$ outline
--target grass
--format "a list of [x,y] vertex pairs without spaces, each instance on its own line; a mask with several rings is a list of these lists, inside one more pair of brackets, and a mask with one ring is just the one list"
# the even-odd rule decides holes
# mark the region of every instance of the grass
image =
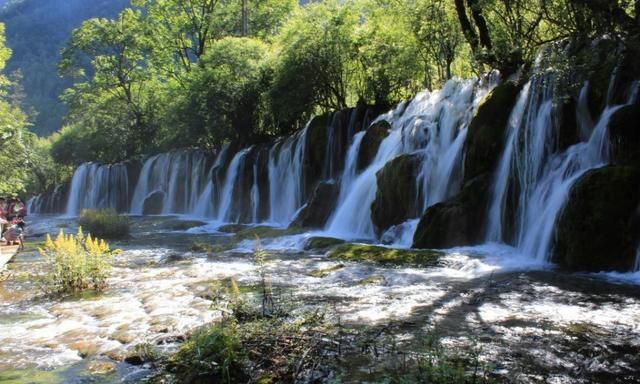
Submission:
[[79,219],[79,225],[85,229],[90,234],[96,237],[107,239],[124,239],[129,237],[130,227],[130,221],[128,217],[124,215],[119,215],[114,209],[98,210],[92,210],[86,209],[81,212]]
[[360,262],[364,261],[377,263],[385,265],[400,266],[406,265],[419,266],[430,266],[435,265],[442,254],[438,251],[428,250],[400,249],[389,248],[378,246],[362,244],[346,244],[339,245],[331,249],[328,253],[328,258],[335,260],[350,261],[356,261]]

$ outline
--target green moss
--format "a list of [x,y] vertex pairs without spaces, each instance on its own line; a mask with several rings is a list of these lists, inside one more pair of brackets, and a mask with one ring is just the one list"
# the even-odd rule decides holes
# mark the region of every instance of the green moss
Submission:
[[328,237],[311,237],[305,241],[304,248],[305,250],[309,250],[326,249],[332,247],[336,245],[342,244],[346,241],[340,239]]
[[271,238],[302,233],[304,230],[298,227],[290,227],[285,229],[266,226],[258,226],[241,230],[235,234],[234,239],[235,241],[239,241],[243,240],[261,238]]
[[218,228],[218,231],[224,233],[235,233],[240,232],[249,228],[250,228],[250,226],[243,224],[227,224]]
[[193,242],[189,248],[190,252],[206,252],[204,253],[212,252],[214,248],[215,247],[211,244],[198,242]]
[[331,267],[320,269],[307,273],[307,275],[312,277],[323,278],[332,273],[345,267],[345,265],[343,264],[338,264]]
[[344,244],[331,249],[328,254],[328,258],[336,260],[353,261],[365,261],[378,263],[386,265],[412,265],[423,266],[434,265],[442,253],[437,251],[431,250],[397,249],[371,245],[361,244]]

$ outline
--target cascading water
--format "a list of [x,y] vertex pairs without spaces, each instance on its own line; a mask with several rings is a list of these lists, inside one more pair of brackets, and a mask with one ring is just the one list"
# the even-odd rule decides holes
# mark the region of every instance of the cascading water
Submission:
[[250,151],[250,147],[237,153],[232,160],[227,171],[221,195],[221,200],[217,218],[221,221],[228,222],[233,220],[237,213],[233,213],[233,204],[234,192],[238,176],[244,159]]
[[119,211],[126,211],[128,199],[128,173],[127,168],[124,164],[104,165],[92,163],[81,164],[74,174],[71,184],[71,192],[67,203],[66,212],[67,216],[75,216],[84,208],[96,209],[113,208]]
[[[370,208],[377,190],[376,173],[397,155],[418,152],[425,161],[419,176],[418,184],[421,189],[421,206],[426,207],[447,198],[461,178],[461,155],[466,134],[466,129],[475,109],[486,94],[496,83],[494,78],[487,82],[475,80],[464,81],[452,80],[446,83],[442,90],[433,92],[424,92],[415,97],[408,105],[401,104],[393,111],[378,118],[386,120],[391,124],[391,132],[382,142],[372,163],[356,177],[350,175],[353,165],[348,158],[345,173],[340,188],[340,196],[337,208],[325,229],[327,233],[333,236],[348,238],[374,238],[375,234],[370,215]],[[360,140],[354,139],[348,152],[350,157],[359,150]],[[405,230],[414,231],[415,225],[408,225]]]
[[193,211],[204,188],[207,174],[206,165],[206,157],[202,152],[188,151],[159,154],[147,159],[142,168],[133,196],[130,210],[132,214],[143,214],[145,201],[154,194],[162,195],[162,204],[161,213],[184,213]]
[[229,144],[225,144],[225,145],[216,157],[213,164],[206,177],[207,182],[202,192],[198,197],[194,207],[191,212],[191,214],[202,217],[215,217],[217,208],[217,204],[219,200],[219,193],[220,189],[216,182],[216,176],[220,171],[227,157],[230,148]]
[[552,78],[548,76],[536,76],[523,88],[509,121],[506,146],[498,170],[494,186],[493,197],[489,211],[487,240],[492,241],[504,241],[505,237],[502,224],[507,209],[506,200],[510,182],[515,182],[519,192],[516,205],[515,224],[515,245],[521,253],[542,262],[548,259],[550,245],[556,220],[567,199],[571,188],[577,179],[587,171],[606,164],[609,159],[609,145],[607,128],[610,117],[621,105],[607,106],[593,128],[583,125],[591,123],[579,114],[586,112],[586,92],[584,88],[579,98],[578,115],[579,132],[589,132],[587,139],[560,151],[555,140],[558,128],[553,119],[553,105]]
[[258,220],[258,216],[260,200],[260,191],[258,181],[258,162],[256,161],[253,165],[253,181],[250,193],[251,203],[251,219],[252,223],[256,223]]
[[295,135],[273,145],[269,153],[269,161],[268,165],[270,194],[269,195],[270,210],[269,221],[281,225],[287,225],[293,218],[298,209],[303,205],[304,181],[303,164],[307,126],[300,132]]

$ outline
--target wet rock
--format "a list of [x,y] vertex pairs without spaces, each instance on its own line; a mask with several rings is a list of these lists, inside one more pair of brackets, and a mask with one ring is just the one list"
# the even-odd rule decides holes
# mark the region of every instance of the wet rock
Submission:
[[108,374],[116,370],[116,366],[113,362],[103,361],[92,361],[87,365],[87,370],[92,374],[103,375]]
[[138,355],[131,355],[126,357],[125,356],[124,362],[133,365],[141,365],[145,363],[145,361],[142,356]]
[[294,227],[290,226],[288,229],[266,226],[257,226],[255,227],[251,227],[236,233],[233,239],[237,242],[243,240],[251,239],[252,240],[277,237],[302,233],[303,229],[298,227]]
[[512,82],[508,81],[495,88],[485,99],[478,109],[469,126],[465,146],[464,178],[466,182],[480,175],[493,172],[496,167],[502,153],[505,141],[505,133],[507,122],[520,90],[519,86]]
[[317,228],[323,228],[335,207],[339,191],[338,185],[334,182],[322,182],[317,185],[308,202],[298,213],[290,225],[292,227]]
[[328,237],[310,237],[305,241],[304,246],[304,250],[318,250],[327,249],[334,246],[339,244],[343,244],[345,241],[341,239],[334,238]]
[[370,126],[367,130],[361,142],[357,160],[357,170],[360,171],[368,167],[376,156],[381,143],[389,134],[391,127],[387,121],[382,120]]
[[327,255],[329,259],[348,261],[366,261],[378,263],[386,265],[411,265],[426,266],[436,264],[442,253],[432,250],[412,250],[390,248],[379,246],[363,244],[343,244],[333,248],[329,251]]
[[307,275],[312,277],[323,278],[329,275],[334,272],[344,268],[346,266],[343,264],[337,264],[331,267],[325,268],[324,268],[312,271],[308,273],[307,274]]
[[570,270],[585,271],[629,271],[633,265],[638,238],[637,228],[633,228],[634,214],[640,202],[640,171],[634,167],[610,166],[593,170],[584,174],[571,189],[568,202],[564,208],[556,225],[556,234],[553,249],[553,261]]
[[588,104],[592,118],[598,117],[606,105],[611,81],[611,75],[619,60],[619,47],[617,42],[609,39],[600,39],[597,44],[589,49],[589,60],[588,67],[592,69],[588,76],[589,85],[588,92]]
[[246,229],[251,228],[251,226],[246,224],[227,224],[218,228],[218,231],[224,233],[236,233]]
[[416,217],[420,214],[417,203],[418,195],[416,180],[417,175],[420,169],[421,157],[417,155],[401,155],[390,161],[376,174],[377,178],[377,190],[375,199],[371,206],[371,218],[378,237],[387,229],[394,225],[400,224],[410,218]]
[[559,103],[555,108],[554,113],[555,123],[558,128],[557,145],[559,150],[564,150],[570,146],[575,144],[580,141],[576,112],[576,100],[573,98],[568,98],[559,102]]
[[465,185],[460,193],[452,199],[433,205],[426,210],[419,221],[414,237],[412,248],[448,248],[456,246],[472,245],[480,243],[484,240],[484,226],[491,180],[490,174],[473,179]]
[[304,172],[305,191],[311,192],[313,184],[322,178],[323,167],[325,162],[327,143],[327,128],[331,122],[331,114],[327,113],[315,117],[309,122],[304,143],[305,147]]
[[608,128],[610,137],[612,152],[612,160],[614,164],[625,165],[632,165],[640,168],[640,130],[638,126],[640,119],[640,106],[636,105],[630,105],[621,108],[614,113],[610,119]]
[[202,226],[207,224],[201,221],[195,220],[182,220],[177,219],[173,220],[170,220],[162,223],[161,228],[176,231],[186,230],[197,227]]
[[143,209],[142,211],[143,215],[161,214],[165,197],[165,193],[161,191],[155,191],[146,197],[143,204]]

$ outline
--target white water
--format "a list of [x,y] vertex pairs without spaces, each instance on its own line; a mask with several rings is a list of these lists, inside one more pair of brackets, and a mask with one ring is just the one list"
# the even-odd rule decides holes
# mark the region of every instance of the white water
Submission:
[[509,120],[506,147],[498,168],[488,219],[488,229],[487,240],[492,241],[504,241],[502,225],[505,209],[505,198],[512,176],[518,184],[519,194],[517,204],[515,222],[515,243],[520,253],[527,255],[540,262],[548,261],[551,242],[556,220],[567,199],[571,188],[577,179],[587,171],[601,166],[607,163],[609,158],[609,146],[607,127],[610,117],[620,106],[607,106],[592,129],[581,124],[590,124],[588,120],[580,117],[586,110],[586,91],[583,89],[580,95],[578,109],[579,132],[590,132],[587,139],[569,147],[565,150],[559,151],[555,140],[558,127],[554,124],[552,83],[549,76],[533,78],[523,89]]
[[304,203],[303,199],[304,177],[303,166],[307,127],[301,131],[281,142],[274,144],[269,153],[269,162],[268,166],[269,178],[269,187],[270,211],[269,222],[282,225],[286,225],[291,221],[298,210]]
[[234,212],[233,207],[234,191],[238,173],[245,157],[249,152],[251,148],[247,148],[237,153],[232,160],[227,171],[223,185],[220,205],[218,213],[218,220],[225,222],[232,221],[235,215],[239,214],[238,212]]
[[[353,176],[354,163],[361,141],[356,134],[349,150],[343,178],[341,182],[338,206],[325,228],[327,234],[340,238],[371,239],[376,238],[370,215],[370,207],[375,198],[377,187],[376,173],[382,169],[387,163],[400,154],[419,153],[423,159],[423,165],[417,182],[420,190],[421,202],[420,206],[424,208],[447,198],[454,192],[461,179],[462,153],[467,128],[474,111],[488,91],[496,84],[493,80],[487,84],[477,80],[449,80],[441,90],[433,92],[423,92],[410,101],[408,105],[401,104],[394,110],[378,118],[386,120],[391,124],[391,132],[382,142],[372,163],[358,175]],[[408,225],[407,229],[414,231],[416,226]],[[411,237],[412,233],[401,237]]]
[[81,164],[74,174],[71,184],[71,192],[68,199],[66,211],[66,216],[76,216],[84,208],[98,209],[105,208],[111,208],[123,210],[127,208],[125,204],[128,199],[128,182],[127,167],[121,164],[109,165],[103,165],[92,163]]
[[214,217],[217,209],[217,204],[219,200],[218,195],[221,188],[217,184],[215,179],[217,174],[221,169],[227,157],[229,150],[229,144],[225,144],[222,149],[217,155],[213,164],[206,177],[206,185],[196,202],[191,214],[200,217]]

